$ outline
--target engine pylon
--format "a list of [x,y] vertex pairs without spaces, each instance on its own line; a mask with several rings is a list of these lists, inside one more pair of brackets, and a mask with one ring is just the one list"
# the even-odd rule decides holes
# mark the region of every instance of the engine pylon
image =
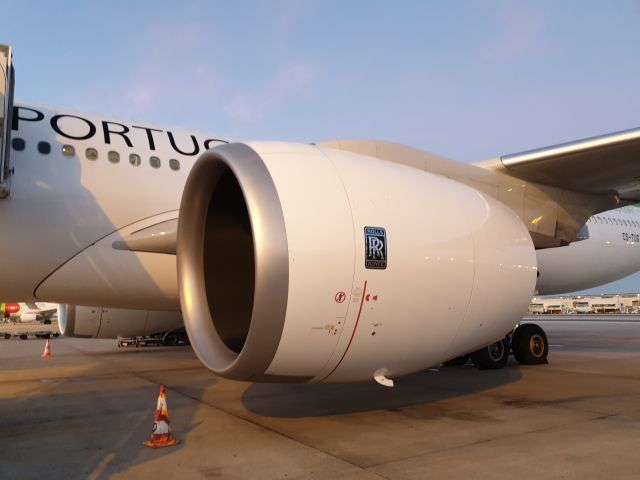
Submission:
[[172,437],[171,432],[168,409],[165,391],[165,386],[161,385],[157,402],[157,406],[154,418],[153,429],[150,439],[142,444],[151,448],[161,448],[175,445],[180,442]]

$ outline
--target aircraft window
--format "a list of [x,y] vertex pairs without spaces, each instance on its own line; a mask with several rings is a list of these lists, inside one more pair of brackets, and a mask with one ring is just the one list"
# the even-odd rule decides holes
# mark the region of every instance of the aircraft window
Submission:
[[139,166],[141,163],[141,159],[140,155],[133,153],[129,155],[129,158],[130,164],[134,166]]
[[51,150],[51,145],[47,142],[42,141],[38,143],[37,148],[40,154],[49,154]]
[[75,155],[75,149],[73,146],[66,144],[67,145],[63,145],[62,150],[63,155],[70,157]]
[[151,167],[155,168],[159,168],[161,165],[161,161],[158,157],[154,156],[151,156],[149,160],[150,162]]
[[85,152],[86,158],[89,160],[97,160],[98,158],[98,153],[96,149],[94,148],[87,148]]
[[18,151],[22,151],[24,150],[26,145],[24,139],[20,138],[13,138],[12,141],[12,145],[13,149]]
[[584,240],[589,238],[589,229],[587,225],[585,223],[579,231],[576,236],[576,241]]
[[120,160],[120,156],[118,152],[112,150],[108,152],[108,160],[112,163],[118,163]]
[[180,169],[180,162],[176,159],[170,159],[169,161],[169,165],[172,170],[177,171]]

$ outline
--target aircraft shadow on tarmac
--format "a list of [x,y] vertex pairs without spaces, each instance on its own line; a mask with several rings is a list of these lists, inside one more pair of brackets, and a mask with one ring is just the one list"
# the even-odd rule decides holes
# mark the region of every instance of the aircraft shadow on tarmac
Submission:
[[296,418],[337,415],[378,410],[395,410],[414,405],[424,404],[472,394],[517,381],[522,377],[517,364],[513,363],[500,370],[487,370],[481,371],[469,365],[458,367],[444,367],[424,371],[396,379],[394,388],[384,387],[373,382],[342,384],[310,385],[252,384],[242,394],[242,405],[249,411],[260,416],[280,418]]
[[[125,472],[132,467],[181,450],[186,444],[164,451],[151,451],[141,444],[150,435],[157,390],[157,384],[153,371],[136,371],[134,376],[149,379],[143,383],[128,376],[100,369],[86,372],[82,378],[65,378],[53,379],[38,390],[39,394],[0,399],[0,429],[7,442],[0,455],[7,478],[95,478],[107,478],[112,474]],[[322,417],[379,410],[398,411],[405,407],[435,403],[440,401],[474,394],[517,381],[521,378],[519,367],[514,362],[502,370],[480,371],[471,366],[443,368],[425,371],[396,379],[396,387],[391,389],[380,386],[373,381],[354,384],[300,385],[264,384],[226,384],[231,389],[216,391],[219,381],[214,375],[204,377],[200,369],[175,372],[182,380],[168,390],[173,425],[179,425],[178,434],[183,440],[200,422],[194,422],[194,400],[201,401],[208,393],[223,411],[235,411],[241,406],[255,416],[277,418]],[[51,464],[56,464],[57,474],[51,477]]]

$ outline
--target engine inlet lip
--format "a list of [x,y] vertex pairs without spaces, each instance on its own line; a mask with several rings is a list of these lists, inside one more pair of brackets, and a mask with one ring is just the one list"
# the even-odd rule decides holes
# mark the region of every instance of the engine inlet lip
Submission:
[[62,304],[58,304],[57,310],[58,324],[61,335],[66,336],[73,336],[75,329],[75,313],[76,309],[74,305]]
[[[287,306],[289,282],[288,247],[284,217],[275,184],[262,158],[248,144],[232,143],[213,148],[200,156],[187,178],[181,202],[177,236],[177,263],[179,292],[185,326],[195,352],[204,364],[218,375],[239,380],[258,380],[264,376],[275,355],[283,332]],[[237,354],[228,348],[217,333],[208,306],[205,284],[204,263],[204,237],[207,212],[212,195],[221,176],[230,170],[240,186],[248,211],[252,232],[255,263],[255,273],[253,309],[249,330],[242,350]]]

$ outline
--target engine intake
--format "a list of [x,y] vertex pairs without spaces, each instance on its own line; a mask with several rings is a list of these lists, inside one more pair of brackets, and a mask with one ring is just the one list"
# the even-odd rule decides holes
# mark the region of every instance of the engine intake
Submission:
[[269,172],[255,151],[243,144],[231,144],[206,152],[194,165],[182,198],[178,231],[177,253],[179,285],[184,316],[190,318],[186,326],[192,346],[204,364],[221,375],[239,379],[269,380],[264,374],[277,349],[284,324],[288,291],[288,252],[284,222],[277,193]]

